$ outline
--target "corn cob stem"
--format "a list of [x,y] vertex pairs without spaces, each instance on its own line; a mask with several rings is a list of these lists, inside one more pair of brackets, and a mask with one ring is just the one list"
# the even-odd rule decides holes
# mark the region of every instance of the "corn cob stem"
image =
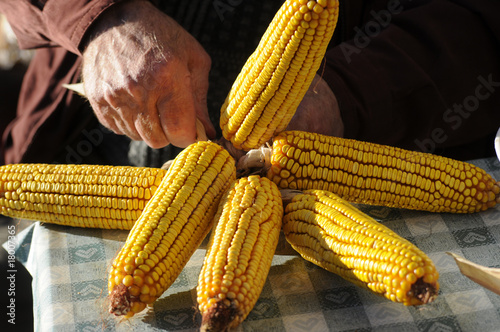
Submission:
[[202,314],[202,322],[201,331],[224,331],[237,326],[246,318],[255,304],[264,285],[279,238],[283,210],[280,193],[276,185],[268,179],[257,176],[248,176],[235,181],[220,203],[215,219],[217,224],[212,232],[207,252],[199,278],[197,289],[197,297],[199,309]]
[[160,169],[141,167],[86,165],[23,164],[13,164],[0,166],[0,213],[9,217],[36,220],[43,222],[76,227],[83,227],[130,230],[139,217],[147,202],[153,195],[166,172]]
[[198,142],[187,147],[175,159],[154,195],[148,203],[140,217],[130,232],[126,242],[112,264],[112,270],[109,276],[108,287],[110,294],[110,312],[116,315],[124,315],[130,317],[144,309],[146,305],[154,302],[175,280],[191,256],[209,231],[220,199],[230,184],[235,178],[235,169],[234,160],[225,149],[212,142]]
[[287,131],[275,136],[272,149],[262,148],[249,154],[238,161],[238,173],[262,171],[281,188],[298,189],[321,189],[330,191],[351,202],[436,212],[471,213],[494,207],[500,200],[500,186],[488,173],[472,164],[426,153],[411,151],[383,145],[354,140],[296,131]]
[[318,190],[307,190],[302,194],[294,196],[286,207],[283,222],[283,228],[287,241],[307,260],[361,287],[366,288],[392,301],[410,305],[426,304],[433,301],[437,295],[439,287],[438,279],[439,275],[432,261],[420,249],[334,194],[326,191]]

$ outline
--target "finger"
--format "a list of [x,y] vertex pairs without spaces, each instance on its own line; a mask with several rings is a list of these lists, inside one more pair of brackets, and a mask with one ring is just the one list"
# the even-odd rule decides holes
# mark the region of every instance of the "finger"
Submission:
[[[195,142],[196,140],[196,118],[192,102],[191,96],[179,96],[173,100],[169,98],[164,98],[158,102],[158,109],[160,113],[161,125],[166,136],[169,142],[175,146],[183,148]],[[189,106],[189,99],[191,99],[191,105]]]
[[103,126],[107,128],[113,132],[117,134],[123,134],[118,126],[117,126],[114,114],[114,109],[105,102],[97,103],[91,102],[91,105],[98,120]]
[[123,88],[114,91],[109,88],[105,92],[104,96],[106,101],[112,106],[116,115],[115,119],[116,125],[122,133],[134,140],[144,140],[151,148],[161,148],[169,144],[169,143],[162,129],[155,104],[150,108],[146,102],[146,98],[153,99],[152,96],[147,94],[145,89],[135,81],[128,80]]
[[212,139],[216,137],[216,132],[208,114],[207,97],[209,85],[209,74],[211,63],[210,57],[202,50],[202,52],[197,52],[197,57],[190,63],[188,68],[191,73],[191,83],[193,90],[194,105],[197,118],[200,120],[204,127],[207,136]]
[[138,109],[139,108],[133,99],[127,96],[126,94],[118,92],[114,93],[109,89],[104,89],[104,100],[112,111],[114,123],[116,124],[114,126],[119,130],[114,132],[125,135],[134,140],[139,140],[142,138],[135,127],[135,123],[134,119]]
[[165,134],[160,124],[160,119],[156,109],[154,107],[154,111],[138,113],[134,122],[136,130],[137,130],[142,140],[149,146],[156,149],[162,148],[166,146],[170,143]]
[[175,146],[180,147],[185,147],[195,142],[196,138],[196,114],[193,96],[189,76],[185,76],[183,80],[177,80],[176,88],[171,89],[170,93],[162,96],[157,103],[157,108],[160,115],[160,123],[165,134],[169,142]]
[[136,130],[134,118],[134,114],[128,110],[123,110],[119,108],[115,109],[118,115],[115,119],[115,124],[119,129],[121,134],[128,136],[131,140],[141,140],[141,137],[138,131]]

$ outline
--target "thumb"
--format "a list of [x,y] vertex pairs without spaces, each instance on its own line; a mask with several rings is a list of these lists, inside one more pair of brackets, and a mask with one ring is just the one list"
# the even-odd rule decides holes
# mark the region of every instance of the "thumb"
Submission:
[[157,105],[161,126],[168,140],[172,145],[183,148],[195,142],[196,138],[196,117],[195,104],[188,79],[183,81],[178,81],[179,88],[163,96],[158,100]]
[[207,97],[209,85],[209,73],[211,65],[211,58],[202,50],[194,54],[198,55],[189,63],[189,68],[191,75],[191,83],[195,110],[197,118],[203,124],[207,137],[213,139],[216,135],[216,131],[210,119],[207,104]]

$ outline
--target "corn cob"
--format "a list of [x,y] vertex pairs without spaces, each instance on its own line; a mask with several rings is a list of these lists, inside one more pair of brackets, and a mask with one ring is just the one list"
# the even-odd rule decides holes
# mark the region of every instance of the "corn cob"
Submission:
[[111,229],[122,229],[129,230],[141,214],[144,207],[155,191],[166,172],[160,169],[140,167],[81,165],[27,164],[13,164],[0,166],[0,213],[9,217],[36,220],[43,222],[78,227],[89,227]]
[[469,213],[481,211],[495,206],[499,200],[500,185],[483,170],[469,163],[421,152],[410,151],[388,146],[304,132],[293,131],[280,133],[274,139],[267,176],[282,188],[299,189],[321,189],[330,191],[351,202],[409,209],[414,209],[435,212]]
[[296,195],[286,207],[283,222],[283,228],[287,241],[307,260],[357,285],[368,289],[392,301],[410,305],[417,305],[432,302],[437,295],[439,287],[438,279],[439,275],[432,261],[417,247],[332,193],[320,190],[307,190],[302,194]]
[[254,175],[236,180],[219,205],[216,217],[216,225],[212,233],[197,287],[197,297],[199,309],[202,314],[202,331],[223,331],[237,326],[245,319],[255,304],[263,288],[279,238],[283,210],[280,192],[275,184],[266,178]]
[[263,36],[257,48],[247,61],[233,85],[221,109],[220,126],[226,139],[231,141],[236,148],[246,150],[257,148],[266,142],[276,133],[284,130],[290,121],[309,87],[320,65],[336,26],[338,15],[338,0],[319,0],[315,1],[299,0],[287,0],[278,11]]
[[146,305],[154,302],[175,280],[191,256],[209,231],[220,199],[235,177],[234,159],[219,145],[205,140],[190,145],[175,158],[154,195],[147,204],[143,212],[130,232],[126,242],[114,260],[108,282],[110,297],[110,312],[118,316],[123,315],[130,317],[144,309]]

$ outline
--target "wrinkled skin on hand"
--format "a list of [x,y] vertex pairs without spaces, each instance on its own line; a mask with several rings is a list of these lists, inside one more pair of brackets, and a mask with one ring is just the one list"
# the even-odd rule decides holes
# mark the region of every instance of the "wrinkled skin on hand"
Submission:
[[336,97],[326,82],[320,76],[316,75],[307,92],[300,104],[295,114],[287,127],[287,130],[298,130],[317,133],[332,136],[342,137],[344,133],[344,127]]
[[209,119],[206,100],[208,87],[208,75],[211,64],[210,57],[196,40],[171,18],[159,11],[149,1],[133,0],[116,5],[102,14],[91,28],[90,38],[83,54],[82,76],[86,95],[97,117],[102,124],[117,134],[126,135],[134,140],[144,140],[151,148],[160,148],[170,144],[180,147],[185,147],[196,140],[196,117],[202,122],[208,137],[212,139],[215,135],[215,130]]

